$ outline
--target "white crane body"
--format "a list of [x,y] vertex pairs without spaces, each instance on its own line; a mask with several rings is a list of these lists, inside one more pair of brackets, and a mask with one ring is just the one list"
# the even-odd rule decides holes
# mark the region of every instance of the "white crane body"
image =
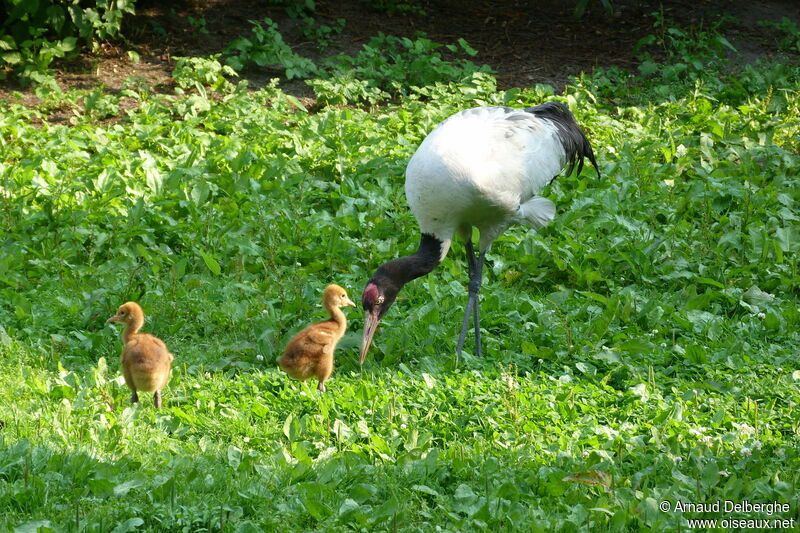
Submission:
[[474,225],[481,233],[480,251],[487,249],[493,240],[511,223],[525,223],[534,227],[541,227],[553,220],[555,213],[555,204],[537,195],[563,169],[567,159],[556,125],[550,120],[522,110],[499,107],[479,107],[457,113],[439,124],[424,140],[407,165],[405,189],[408,203],[419,224],[421,232],[436,236],[447,248],[455,232],[466,238]]
[[[378,324],[405,284],[432,271],[447,254],[454,235],[458,234],[464,239],[469,269],[468,301],[456,352],[461,354],[471,310],[475,329],[475,354],[480,356],[479,294],[486,251],[494,240],[511,224],[520,223],[539,228],[549,224],[555,217],[555,204],[539,194],[566,166],[568,175],[577,164],[579,174],[586,157],[598,169],[592,148],[583,132],[565,105],[553,101],[530,108],[519,109],[497,106],[484,106],[458,112],[437,125],[422,142],[410,160],[406,170],[405,193],[411,210],[417,220],[422,234],[418,251],[414,254],[389,261],[380,266],[368,282],[362,295],[362,304],[366,313],[361,352],[362,364]],[[480,231],[479,254],[474,254],[471,235],[473,226]]]

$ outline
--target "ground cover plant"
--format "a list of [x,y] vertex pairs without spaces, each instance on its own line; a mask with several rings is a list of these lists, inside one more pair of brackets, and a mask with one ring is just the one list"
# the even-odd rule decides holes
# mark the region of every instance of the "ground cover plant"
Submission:
[[[797,221],[800,216],[800,68],[787,62],[764,62],[732,70],[713,47],[690,47],[688,35],[724,46],[715,30],[678,29],[655,36],[669,39],[668,76],[657,76],[658,60],[648,56],[636,72],[600,68],[556,94],[546,86],[498,91],[490,73],[443,63],[440,70],[464,73],[451,82],[396,80],[389,102],[360,97],[311,110],[273,84],[256,91],[232,83],[218,57],[182,61],[173,94],[161,94],[134,80],[118,94],[90,90],[45,93],[38,108],[7,101],[0,115],[0,528],[25,531],[258,531],[262,530],[465,531],[687,530],[692,518],[800,519],[798,433],[800,318]],[[333,281],[357,295],[377,264],[416,247],[416,227],[402,194],[404,164],[431,126],[457,110],[483,104],[529,106],[553,99],[565,101],[590,135],[602,170],[557,179],[546,193],[559,206],[555,223],[538,232],[519,227],[506,231],[488,255],[482,305],[485,356],[454,364],[454,344],[463,311],[466,267],[460,242],[434,273],[407,286],[385,321],[364,368],[356,363],[361,312],[349,311],[351,333],[338,345],[336,370],[324,395],[286,378],[273,362],[291,335],[319,316],[319,291]],[[177,358],[162,410],[130,405],[118,368],[119,338],[104,322],[121,302],[139,300],[149,318],[146,328],[166,341]],[[680,513],[676,502],[786,502],[787,513]],[[70,124],[49,123],[48,109],[70,106]],[[394,65],[375,71],[390,83]],[[400,50],[415,44],[383,36]]]
[[0,5],[0,80],[4,80],[11,73],[23,83],[55,84],[48,71],[54,59],[76,54],[78,43],[96,45],[97,41],[118,35],[124,13],[133,13],[134,1],[118,0],[111,2],[103,0],[65,3],[48,0],[29,2],[17,0],[4,0]]

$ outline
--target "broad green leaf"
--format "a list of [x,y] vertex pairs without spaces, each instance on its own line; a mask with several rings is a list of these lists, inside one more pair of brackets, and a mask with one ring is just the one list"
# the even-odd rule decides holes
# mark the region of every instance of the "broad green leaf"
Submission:
[[219,264],[213,256],[202,251],[200,251],[201,256],[206,266],[212,274],[217,275],[217,276],[221,275],[221,268]]

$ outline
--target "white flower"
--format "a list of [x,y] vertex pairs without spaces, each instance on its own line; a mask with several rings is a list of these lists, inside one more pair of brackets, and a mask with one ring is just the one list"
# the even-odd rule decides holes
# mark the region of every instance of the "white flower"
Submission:
[[666,343],[662,343],[659,345],[663,348],[666,348],[667,344]]
[[704,432],[709,428],[703,427],[700,427],[696,428],[691,428],[689,429],[689,433],[695,436],[700,436],[704,434]]
[[518,385],[516,381],[513,377],[514,376],[506,375],[505,380],[509,389],[509,390],[513,391],[514,389],[518,388]]
[[727,469],[719,471],[719,475],[722,477],[728,477],[729,475],[729,473]]
[[752,454],[751,448],[743,447],[742,448],[740,451],[741,455],[744,457],[750,457]]
[[406,429],[407,427],[408,426],[404,423],[400,425],[401,430],[402,429]]
[[257,353],[256,358],[258,361],[262,361],[264,360],[264,356],[262,354],[258,354]]
[[371,409],[367,409],[365,412],[366,415],[372,415],[373,413],[373,411]]
[[758,312],[760,313],[757,313],[757,317],[761,319],[764,319],[766,315],[762,312]]
[[754,440],[752,443],[752,448],[755,450],[760,450],[762,447],[762,443],[758,440]]
[[742,435],[748,436],[754,434],[755,430],[753,427],[745,423],[739,424],[732,421],[732,426],[739,431]]
[[683,459],[681,456],[677,456],[673,458],[673,459],[676,464],[678,464],[682,463]]
[[582,454],[583,457],[585,458],[589,456],[591,452],[588,450],[584,450]]
[[539,364],[542,364],[544,362],[543,359],[539,358],[538,361]]
[[267,315],[269,311],[266,309],[264,309],[260,312],[264,315]]
[[306,396],[306,392],[304,391],[300,391],[300,395],[302,396]]

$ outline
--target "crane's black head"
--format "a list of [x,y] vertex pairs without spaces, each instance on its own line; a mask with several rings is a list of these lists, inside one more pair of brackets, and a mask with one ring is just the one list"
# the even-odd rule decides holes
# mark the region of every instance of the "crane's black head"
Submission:
[[393,303],[402,285],[398,285],[386,271],[383,264],[367,283],[362,296],[362,304],[365,314],[364,328],[360,356],[360,363],[363,364],[372,339],[380,321]]
[[397,258],[381,265],[367,283],[362,296],[362,304],[365,311],[365,319],[360,358],[361,364],[363,364],[372,339],[380,321],[393,303],[402,287],[410,281],[426,274],[433,270],[441,261],[443,254],[443,241],[429,234],[421,234],[419,249],[412,255]]

